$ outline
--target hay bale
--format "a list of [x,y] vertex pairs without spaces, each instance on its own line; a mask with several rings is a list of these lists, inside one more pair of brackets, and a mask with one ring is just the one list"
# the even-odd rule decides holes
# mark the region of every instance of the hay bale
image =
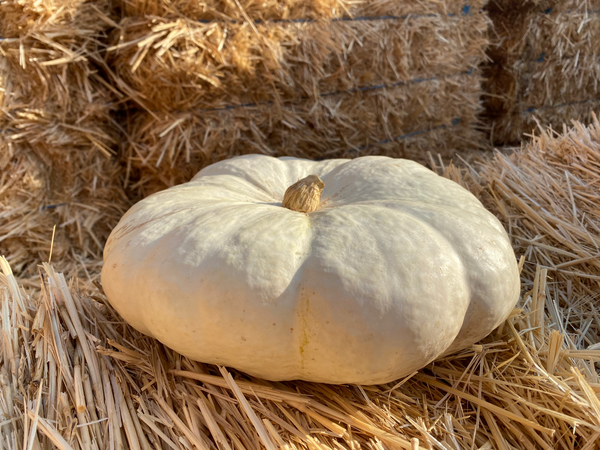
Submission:
[[[220,4],[206,6],[206,10],[190,18],[178,16],[125,18],[113,38],[109,62],[117,77],[115,83],[143,110],[134,115],[128,128],[130,137],[127,162],[132,168],[133,184],[139,181],[146,186],[145,194],[188,179],[189,175],[205,165],[230,156],[251,152],[309,157],[355,156],[374,153],[391,155],[423,157],[423,149],[449,154],[458,149],[481,146],[481,134],[477,128],[481,89],[479,69],[487,42],[488,19],[479,0],[468,7],[450,2],[424,1],[416,2],[358,2],[347,10],[337,6],[321,17],[318,9],[293,7],[281,13],[274,4],[248,6],[243,14]],[[172,7],[181,6],[188,3],[174,2]]]
[[600,195],[600,186],[590,181],[600,178],[600,122],[587,129],[579,123],[559,137],[547,132],[514,154],[500,154],[472,169],[445,168],[432,161],[436,169],[467,187],[500,215],[514,240],[517,255],[522,255],[522,297],[518,309],[488,338],[461,353],[447,356],[397,383],[377,386],[335,386],[303,382],[268,382],[220,367],[191,362],[125,324],[109,305],[98,285],[70,282],[45,263],[42,286],[20,288],[7,263],[0,258],[0,293],[5,300],[0,318],[4,342],[0,355],[0,427],[7,442],[32,442],[33,448],[48,448],[51,442],[60,448],[214,448],[223,449],[328,448],[477,449],[598,448],[600,416],[598,405],[600,379],[595,364],[600,361],[600,328],[597,313],[591,306],[600,278],[597,256],[599,221],[595,201]]
[[600,3],[596,0],[541,1],[517,2],[513,0],[493,0],[489,6],[489,14],[494,23],[497,40],[490,50],[491,62],[484,72],[486,79],[483,86],[490,95],[486,102],[486,115],[493,124],[493,140],[497,145],[516,144],[535,128],[537,120],[543,126],[560,127],[574,119],[590,124],[592,111],[600,111],[600,56],[597,43],[600,39]]
[[9,207],[0,217],[0,229],[7,232],[0,240],[0,251],[10,254],[14,270],[36,273],[35,260],[48,259],[54,224],[57,225],[53,250],[62,262],[69,260],[83,270],[81,260],[98,259],[108,233],[128,206],[122,187],[121,168],[116,157],[120,134],[109,117],[116,106],[117,92],[104,81],[99,72],[100,55],[108,26],[109,2],[59,1],[29,2],[8,1],[0,3],[0,28],[3,38],[0,42],[0,100],[3,108],[0,117],[0,150],[3,154],[2,168],[21,174],[22,179],[2,178],[0,182],[1,203]]

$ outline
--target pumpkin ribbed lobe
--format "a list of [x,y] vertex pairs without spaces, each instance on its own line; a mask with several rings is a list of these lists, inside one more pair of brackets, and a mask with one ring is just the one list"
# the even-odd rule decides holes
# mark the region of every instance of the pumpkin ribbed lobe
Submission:
[[282,202],[282,206],[291,210],[299,212],[308,213],[316,210],[319,206],[322,192],[324,188],[324,182],[316,175],[309,175],[287,188]]

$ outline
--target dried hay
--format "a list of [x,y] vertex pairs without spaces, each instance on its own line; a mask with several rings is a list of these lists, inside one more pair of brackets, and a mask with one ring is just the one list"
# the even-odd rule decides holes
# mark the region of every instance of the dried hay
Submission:
[[503,219],[514,241],[517,254],[522,256],[523,298],[511,317],[488,338],[459,354],[445,357],[399,382],[380,386],[335,386],[302,382],[273,383],[230,372],[223,368],[196,363],[178,355],[123,323],[106,301],[98,284],[68,281],[47,264],[43,264],[41,287],[19,288],[7,262],[0,259],[3,342],[0,363],[0,423],[3,448],[56,448],[213,449],[395,449],[600,449],[600,379],[595,364],[600,361],[600,318],[595,308],[599,276],[597,235],[600,219],[596,201],[600,196],[600,122],[589,129],[579,124],[557,137],[549,130],[513,155],[500,154],[474,169],[445,168],[432,160],[434,168],[469,188]]
[[[458,149],[482,146],[477,116],[480,111],[481,83],[478,66],[486,56],[488,17],[481,9],[484,2],[479,0],[467,6],[448,1],[390,2],[360,2],[345,9],[335,5],[326,16],[318,16],[318,1],[303,8],[292,3],[288,12],[278,11],[275,3],[259,7],[250,2],[236,12],[226,4],[204,5],[205,13],[196,12],[192,18],[180,16],[124,18],[113,37],[108,60],[115,73],[115,84],[142,110],[133,116],[127,127],[129,134],[127,161],[133,181],[145,183],[144,195],[182,181],[202,166],[230,156],[248,152],[309,157],[353,156],[372,153],[424,157],[426,149],[449,154]],[[184,2],[173,2],[173,8],[191,5]],[[160,1],[146,4],[165,6]]]
[[600,40],[600,0],[588,0],[517,2],[510,0],[493,0],[488,7],[498,40],[490,49],[491,62],[484,72],[487,79],[484,84],[489,94],[486,114],[493,125],[493,141],[500,145],[516,143],[535,128],[537,119],[545,126],[559,127],[573,119],[591,123],[592,111],[600,111],[600,55],[598,44]]
[[33,2],[18,0],[4,0],[0,5],[0,51],[2,55],[0,62],[0,99],[6,115],[6,108],[43,108],[49,102],[64,114],[81,111],[100,95],[89,83],[102,84],[96,71],[90,63],[90,59],[98,59],[98,53],[104,48],[100,41],[106,38],[105,33],[111,21],[107,15],[110,10],[110,1],[103,0],[92,3],[82,0],[41,0]]
[[119,134],[111,123],[110,115],[116,106],[117,91],[111,88],[101,77],[94,62],[102,62],[99,54],[104,47],[100,40],[107,37],[109,2],[59,1],[8,1],[0,3],[0,28],[3,38],[0,42],[0,102],[0,168],[2,175],[0,183],[0,252],[7,254],[16,272],[37,273],[34,261],[48,258],[48,248],[40,249],[38,244],[51,238],[53,225],[57,225],[54,250],[61,263],[60,270],[67,270],[65,265],[68,259],[84,274],[84,260],[98,260],[106,237],[128,206],[122,187],[121,170],[116,157]]

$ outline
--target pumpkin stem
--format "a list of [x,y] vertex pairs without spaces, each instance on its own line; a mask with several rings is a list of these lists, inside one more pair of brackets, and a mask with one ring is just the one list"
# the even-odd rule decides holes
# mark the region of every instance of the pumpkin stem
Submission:
[[319,207],[321,195],[324,187],[323,181],[316,175],[309,175],[290,186],[286,191],[283,199],[282,206],[291,210],[305,213],[309,213],[315,210]]

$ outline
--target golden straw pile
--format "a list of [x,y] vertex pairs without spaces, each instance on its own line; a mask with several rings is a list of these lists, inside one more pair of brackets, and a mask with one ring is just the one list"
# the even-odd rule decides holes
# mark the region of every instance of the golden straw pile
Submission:
[[41,268],[42,281],[39,287],[20,288],[6,260],[1,259],[0,283],[2,342],[0,365],[0,411],[1,447],[11,449],[109,449],[213,449],[217,450],[274,449],[459,449],[500,450],[567,449],[596,450],[600,448],[600,380],[596,364],[600,361],[600,317],[598,311],[600,212],[596,204],[600,196],[600,124],[597,119],[589,129],[578,123],[559,136],[548,130],[521,149],[463,169],[432,162],[433,168],[467,187],[501,218],[512,236],[517,256],[521,258],[523,293],[521,301],[508,320],[483,341],[456,355],[445,357],[406,378],[381,386],[338,386],[301,382],[271,383],[223,368],[192,362],[128,327],[107,303],[99,284],[75,279],[68,281],[45,262]]
[[36,273],[35,261],[48,258],[48,248],[44,245],[52,236],[53,225],[57,225],[55,235],[55,255],[63,266],[67,261],[83,270],[85,261],[98,260],[109,231],[126,209],[127,202],[119,181],[120,168],[117,161],[118,128],[111,124],[111,113],[116,106],[118,92],[109,86],[100,73],[106,31],[110,25],[108,1],[59,0],[29,1],[7,0],[0,3],[0,146],[0,253],[6,254],[16,271],[30,275]]
[[482,90],[479,65],[485,58],[489,21],[481,0],[467,2],[416,0],[397,2],[364,0],[259,3],[252,1],[221,2],[157,1],[126,1],[122,7],[123,17],[113,35],[106,55],[115,75],[114,83],[132,102],[127,128],[129,135],[126,162],[131,169],[130,188],[144,195],[188,179],[200,168],[215,161],[240,154],[257,153],[315,158],[349,157],[376,153],[424,158],[428,150],[449,154],[464,147],[477,148],[483,139],[477,125]]
[[597,81],[600,76],[600,0],[491,0],[488,7],[490,16],[494,23],[493,42],[489,52],[492,61],[484,71],[485,77],[484,85],[489,94],[486,114],[493,127],[492,138],[497,145],[517,143],[535,128],[537,119],[545,126],[559,127],[575,118],[587,124],[591,121],[591,111],[600,111],[600,86]]

